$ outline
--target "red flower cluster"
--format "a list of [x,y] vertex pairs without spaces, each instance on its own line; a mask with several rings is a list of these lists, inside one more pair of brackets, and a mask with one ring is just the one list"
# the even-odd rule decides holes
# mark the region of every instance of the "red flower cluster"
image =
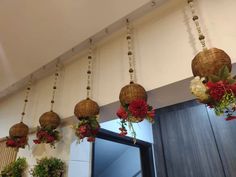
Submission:
[[55,130],[46,130],[42,128],[39,128],[36,134],[37,139],[36,139],[32,141],[36,144],[46,143],[51,145],[54,146],[55,142],[59,140],[59,132]]
[[120,107],[116,114],[121,119],[125,120],[131,117],[133,118],[137,118],[139,121],[141,118],[141,121],[145,119],[147,117],[154,119],[155,113],[153,109],[152,111],[152,107],[147,104],[145,100],[140,99],[132,101],[127,107]]
[[216,101],[220,101],[225,94],[225,93],[229,93],[234,90],[235,91],[236,91],[235,86],[236,85],[230,85],[229,83],[222,81],[220,81],[215,83],[211,82],[207,82],[206,85],[208,87],[210,96]]
[[26,145],[28,144],[27,140],[28,141],[27,137],[20,137],[16,138],[7,138],[6,145],[7,147],[20,148],[25,148],[25,144]]
[[207,104],[210,108],[214,108],[216,112],[217,111],[219,110],[221,111],[217,112],[217,115],[223,114],[227,114],[227,118],[226,119],[227,121],[231,120],[236,119],[236,117],[234,116],[232,116],[235,111],[236,107],[234,105],[233,107],[235,101],[234,101],[236,93],[236,83],[230,83],[226,80],[221,80],[219,81],[214,83],[209,81],[205,84],[207,86],[208,90],[208,94],[209,94],[211,99],[207,102]]
[[119,128],[120,132],[121,131],[119,135],[122,136],[126,136],[127,134],[127,129],[124,127]]
[[[120,135],[123,136],[127,135],[127,129],[124,127],[127,126],[126,122],[132,123],[135,122],[140,122],[144,120],[145,118],[152,123],[154,122],[155,113],[151,106],[148,105],[146,101],[141,99],[138,99],[133,101],[128,105],[127,105],[124,107],[120,107],[116,114],[121,120],[121,128],[119,128],[120,132]],[[133,130],[132,134],[135,135],[135,133]]]
[[122,119],[127,119],[128,117],[128,111],[127,113],[123,107],[120,107],[116,114],[117,114],[118,117]]
[[139,99],[137,100],[135,100],[129,104],[128,109],[132,115],[132,116],[141,118],[145,118],[147,114],[148,110],[148,105],[145,100]]
[[78,139],[82,140],[86,137],[87,137],[87,141],[90,142],[94,142],[95,140],[96,135],[98,132],[100,127],[98,123],[96,123],[92,125],[92,124],[88,122],[84,123],[86,122],[79,124],[77,128],[76,129],[76,135],[80,138]]
[[236,119],[236,116],[230,116],[225,119],[227,121],[228,121]]

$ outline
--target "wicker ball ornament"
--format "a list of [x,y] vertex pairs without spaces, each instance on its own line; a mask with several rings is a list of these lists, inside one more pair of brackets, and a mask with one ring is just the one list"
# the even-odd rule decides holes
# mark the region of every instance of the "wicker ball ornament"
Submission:
[[74,109],[74,113],[75,115],[79,120],[84,118],[88,118],[92,116],[95,116],[99,114],[99,109],[100,111],[99,105],[94,101],[89,98],[86,99],[81,101],[82,102],[77,103]]
[[140,85],[135,83],[130,83],[132,84],[129,84],[123,87],[120,92],[119,99],[122,105],[126,105],[131,103],[133,101],[137,99],[142,99],[146,101],[147,101],[147,94],[145,89]]
[[18,123],[14,125],[10,128],[9,133],[10,137],[27,137],[27,136],[29,132],[29,127],[25,124],[23,122],[19,122],[21,123]]
[[192,71],[194,76],[206,77],[209,76],[213,75],[217,75],[219,71],[223,66],[227,66],[230,72],[232,68],[231,60],[227,53],[220,49],[214,48],[210,48],[212,49],[207,49],[200,52],[196,55],[192,61]]
[[43,128],[56,129],[60,124],[61,120],[59,116],[55,112],[51,111],[47,112],[46,112],[40,116],[39,121],[39,122],[42,128],[43,126]]

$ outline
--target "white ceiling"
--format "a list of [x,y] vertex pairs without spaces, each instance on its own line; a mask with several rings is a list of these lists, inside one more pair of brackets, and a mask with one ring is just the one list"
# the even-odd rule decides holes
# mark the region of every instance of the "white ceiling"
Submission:
[[4,90],[14,83],[20,80],[65,52],[116,21],[124,17],[140,7],[150,2],[150,0],[82,0],[1,0],[0,5],[0,92]]

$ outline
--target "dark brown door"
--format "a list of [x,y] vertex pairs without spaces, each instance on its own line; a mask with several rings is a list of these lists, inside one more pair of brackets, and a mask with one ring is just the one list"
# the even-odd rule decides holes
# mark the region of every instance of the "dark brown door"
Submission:
[[223,167],[221,158],[215,137],[206,107],[203,105],[198,104],[194,102],[188,102],[176,105],[157,110],[158,119],[157,123],[153,126],[154,128],[155,153],[158,177],[225,177],[225,172]]

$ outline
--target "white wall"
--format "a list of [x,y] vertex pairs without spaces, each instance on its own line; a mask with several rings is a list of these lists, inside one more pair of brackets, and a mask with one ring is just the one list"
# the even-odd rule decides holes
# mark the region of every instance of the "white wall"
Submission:
[[[135,22],[135,48],[138,82],[148,90],[161,87],[192,76],[190,65],[193,57],[200,48],[196,35],[195,29],[192,22],[190,16],[189,10],[187,9],[185,0],[170,0],[160,8],[150,14]],[[98,45],[96,51],[96,61],[94,65],[94,69],[95,73],[93,85],[94,90],[93,94],[94,98],[101,106],[118,100],[119,91],[122,86],[128,83],[129,79],[127,70],[128,70],[125,34],[124,30],[121,30]],[[236,5],[236,0],[207,0],[209,1],[199,0],[200,16],[203,22],[203,28],[206,33],[208,45],[224,49],[232,57],[232,61],[236,63],[236,24],[233,23],[236,12],[234,8]],[[85,97],[85,90],[86,56],[76,56],[74,61],[65,66],[62,71],[62,77],[60,81],[59,91],[57,92],[55,110],[63,119],[73,115],[74,105],[79,101]],[[44,112],[49,110],[51,92],[53,77],[51,76],[34,83],[25,121],[28,125],[33,126],[38,125],[38,118]],[[21,111],[24,98],[24,92],[20,91],[0,101],[0,137],[6,136],[11,125],[19,121]],[[59,149],[53,150],[39,148],[36,155],[27,150],[21,150],[19,155],[26,155],[27,159],[33,162],[36,157],[40,157],[44,155],[53,155],[58,156],[67,161],[69,160],[69,146],[74,138],[73,131],[68,127],[64,127],[63,134],[68,138],[64,138]]]
[[[56,58],[76,45],[79,44],[91,36],[107,27],[109,25],[122,18],[133,11],[148,3],[150,0],[101,0],[97,1],[89,0],[43,0],[39,1],[23,0],[18,1],[12,0],[8,1],[4,0],[0,2],[0,81],[1,79],[0,91],[7,88],[12,84],[33,72],[50,61]],[[29,67],[25,66],[26,62]]]

